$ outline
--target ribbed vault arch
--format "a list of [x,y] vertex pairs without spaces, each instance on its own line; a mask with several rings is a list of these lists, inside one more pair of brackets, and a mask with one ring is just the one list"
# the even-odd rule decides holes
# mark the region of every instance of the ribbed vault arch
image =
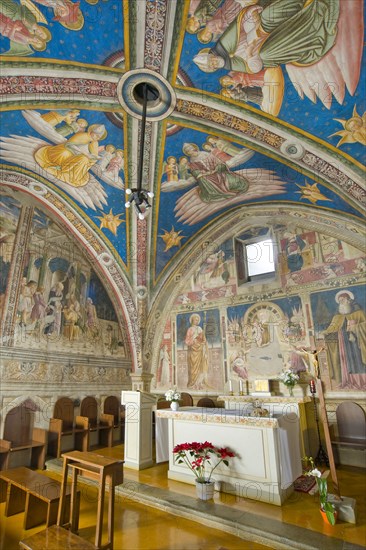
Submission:
[[[252,205],[239,207],[233,212],[221,216],[195,240],[179,263],[173,267],[159,287],[159,291],[155,296],[151,306],[149,317],[146,326],[146,334],[143,353],[145,370],[151,370],[152,366],[157,364],[159,352],[159,346],[166,322],[171,314],[176,299],[182,292],[187,282],[210,252],[230,237],[251,228],[279,225],[283,225],[301,228],[305,230],[312,230],[338,238],[366,253],[366,230],[363,222],[356,218],[350,219],[349,215],[339,214],[321,209],[302,205],[285,205],[268,206]],[[241,294],[237,297],[237,303],[245,302],[245,295]],[[284,296],[292,292],[296,294],[298,289],[284,292]]]

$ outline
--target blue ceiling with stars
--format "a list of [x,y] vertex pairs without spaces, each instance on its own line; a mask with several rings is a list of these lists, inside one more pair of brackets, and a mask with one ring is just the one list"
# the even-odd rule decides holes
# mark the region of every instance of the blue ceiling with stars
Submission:
[[4,169],[29,174],[71,204],[129,273],[132,244],[134,208],[126,209],[126,189],[135,187],[138,165],[140,119],[132,114],[127,103],[140,103],[132,91],[126,104],[120,87],[125,75],[137,69],[158,75],[170,93],[170,109],[166,115],[148,119],[145,148],[148,158],[144,166],[144,184],[154,195],[149,221],[149,236],[152,254],[150,281],[158,280],[200,232],[231,211],[261,203],[280,206],[301,204],[318,210],[342,212],[357,220],[363,216],[362,197],[356,185],[362,186],[366,139],[364,39],[364,0],[313,0],[302,5],[292,0],[138,0],[79,0],[0,0],[1,74],[2,97],[0,161]]

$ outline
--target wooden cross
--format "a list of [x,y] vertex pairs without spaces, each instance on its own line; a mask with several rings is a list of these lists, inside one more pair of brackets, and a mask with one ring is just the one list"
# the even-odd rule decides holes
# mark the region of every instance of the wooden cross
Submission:
[[[317,364],[316,383],[316,387],[318,395],[320,407],[321,416],[324,432],[325,440],[329,463],[331,476],[333,484],[334,491],[339,500],[341,499],[340,490],[337,475],[334,459],[333,450],[331,442],[328,419],[327,414],[323,390],[322,383],[320,376],[320,371],[318,362],[315,358]],[[318,352],[314,352],[314,355],[317,356],[321,350]]]

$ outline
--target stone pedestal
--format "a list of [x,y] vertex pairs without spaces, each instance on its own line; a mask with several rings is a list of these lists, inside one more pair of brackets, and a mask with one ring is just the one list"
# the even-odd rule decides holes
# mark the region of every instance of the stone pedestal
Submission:
[[136,391],[122,391],[121,402],[125,407],[125,434],[124,453],[125,467],[137,470],[143,469],[153,465],[152,449],[152,419],[153,409],[157,399],[152,395],[147,393]]

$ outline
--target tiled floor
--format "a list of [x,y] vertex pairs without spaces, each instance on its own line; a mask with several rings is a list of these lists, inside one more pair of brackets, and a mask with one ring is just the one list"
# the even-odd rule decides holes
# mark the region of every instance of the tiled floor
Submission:
[[[318,497],[296,492],[280,507],[216,492],[213,502],[204,503],[196,500],[194,486],[167,479],[167,464],[161,464],[140,471],[125,468],[125,481],[116,495],[115,512],[115,539],[114,550],[162,549],[167,550],[216,550],[276,548],[288,549],[292,548],[346,550],[356,547],[366,547],[366,475],[364,470],[344,467],[337,469],[342,495],[357,498],[357,525],[341,522],[333,527],[325,525],[319,513]],[[4,519],[4,504],[0,504],[0,550],[18,550],[18,541],[44,528],[40,526],[26,531],[22,529],[23,513]],[[88,485],[82,492],[79,535],[93,542],[96,510],[96,490]],[[116,446],[112,448],[98,449],[98,453],[123,459],[123,446]],[[57,478],[61,463],[55,461],[48,466],[53,469],[48,474]],[[190,518],[199,519],[204,525],[199,524]],[[235,537],[235,533],[252,540]],[[228,532],[215,529],[220,526]]]

